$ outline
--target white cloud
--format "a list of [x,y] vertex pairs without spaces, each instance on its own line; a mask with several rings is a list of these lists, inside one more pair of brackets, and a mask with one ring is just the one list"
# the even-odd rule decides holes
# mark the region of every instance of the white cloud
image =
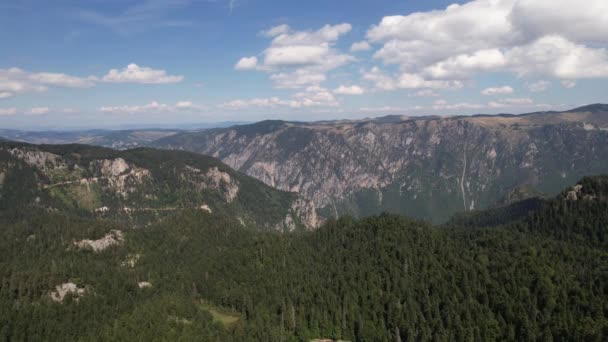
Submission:
[[500,87],[491,87],[481,90],[481,94],[488,96],[498,95],[511,94],[515,91],[514,90],[513,88],[509,86],[504,86]]
[[527,98],[506,98],[495,101],[492,101],[487,104],[487,107],[492,108],[516,108],[520,107],[527,108],[537,108],[547,106],[542,104],[535,104],[534,100]]
[[[101,80],[96,76],[81,77],[73,76],[62,73],[41,72],[37,73],[33,72],[29,72],[18,68],[10,68],[8,69],[0,69],[0,99],[13,97],[19,94],[33,92],[46,92],[50,87],[73,88],[92,88]],[[156,70],[145,67],[140,67],[135,64],[131,64],[122,70],[112,69],[101,79],[102,82],[117,83],[132,83],[151,84],[174,83],[179,82],[183,80],[183,76],[177,76],[167,75],[166,71],[162,70]]]
[[168,75],[166,71],[162,70],[157,70],[147,67],[141,67],[133,63],[122,69],[112,69],[101,79],[105,82],[112,83],[129,83],[152,84],[160,84],[177,83],[182,81],[184,77],[180,75]]
[[146,113],[151,114],[166,113],[182,111],[199,111],[205,108],[204,106],[198,105],[190,101],[178,101],[176,104],[172,105],[160,103],[156,101],[153,101],[144,105],[134,105],[112,106],[104,106],[99,108],[100,111],[105,113],[122,114],[131,114]]
[[337,40],[352,29],[350,24],[345,23],[336,25],[326,25],[315,31],[296,31],[285,25],[281,25],[262,32],[261,35],[272,39],[269,47],[262,52],[263,60],[258,62],[257,57],[244,57],[236,64],[235,68],[240,70],[249,69],[255,69],[270,73],[270,77],[277,88],[305,88],[309,86],[318,86],[327,79],[326,74],[330,71],[356,60],[352,56],[342,53],[334,47]]
[[383,45],[373,56],[387,64],[396,64],[399,68],[399,74],[417,75],[427,78],[458,80],[469,78],[480,72],[506,71],[515,73],[522,77],[533,75],[543,75],[564,80],[572,80],[586,78],[608,78],[608,52],[601,46],[608,43],[608,0],[589,0],[582,3],[576,0],[543,1],[533,0],[474,0],[461,5],[456,4],[448,6],[445,10],[438,10],[386,17],[368,30],[366,39]]
[[480,109],[485,107],[485,105],[481,104],[477,104],[465,102],[455,103],[451,104],[444,100],[439,100],[434,102],[431,108],[435,110],[450,110],[473,109]]
[[543,37],[525,46],[515,47],[506,53],[506,56],[509,61],[509,67],[521,76],[540,74],[562,79],[599,78],[608,78],[608,53],[605,49],[595,48],[589,48],[583,45],[573,43],[560,36],[553,35]]
[[428,80],[419,75],[406,73],[402,73],[399,77],[397,82],[398,88],[407,89],[418,89],[422,88],[439,89],[457,89],[463,87],[463,83],[459,81],[455,80]]
[[535,82],[528,84],[527,85],[528,90],[532,92],[543,92],[547,90],[550,86],[552,84],[548,81],[544,80],[540,80]]
[[306,87],[312,85],[318,85],[325,81],[327,77],[326,77],[325,73],[320,72],[304,68],[290,72],[276,73],[271,75],[270,79],[274,81],[276,88],[287,89],[292,89]]
[[389,76],[382,72],[378,67],[374,67],[368,71],[362,70],[362,79],[366,81],[372,82],[377,90],[393,90],[397,88],[396,82]]
[[476,72],[494,70],[504,67],[507,62],[502,52],[497,49],[475,51],[472,55],[464,54],[454,56],[425,68],[424,74],[436,79],[464,79],[469,78],[472,73]]
[[464,87],[464,82],[457,80],[436,80],[424,78],[423,76],[417,74],[403,73],[394,78],[387,75],[377,67],[373,67],[370,71],[363,71],[362,75],[362,79],[373,83],[376,90],[414,89],[458,89]]
[[424,107],[420,106],[406,107],[384,106],[381,107],[365,107],[359,108],[360,113],[361,112],[368,113],[404,113],[410,111],[416,111],[424,109]]
[[569,89],[576,87],[577,84],[576,81],[568,80],[563,80],[560,82],[563,87]]
[[31,108],[27,113],[33,115],[41,115],[48,114],[50,110],[48,107],[33,107],[35,108]]
[[335,94],[344,95],[361,95],[365,93],[365,90],[361,87],[356,85],[348,86],[341,85],[333,91]]
[[251,57],[245,57],[239,60],[235,67],[236,70],[252,70],[256,69],[258,62],[258,61],[257,57],[253,56]]
[[9,69],[0,69],[0,98],[9,98],[23,93],[34,92],[42,92],[47,91],[49,87],[80,88],[94,87],[96,79],[92,76],[84,78],[72,76],[60,73],[48,73],[50,72],[34,73],[17,68],[11,68]]
[[235,110],[250,109],[255,107],[264,108],[287,107],[287,108],[296,109],[311,107],[336,107],[340,104],[331,92],[324,88],[316,86],[312,86],[305,89],[304,91],[294,94],[291,99],[281,99],[277,97],[263,98],[256,98],[245,100],[239,99],[224,103],[219,105],[220,108],[230,110]]
[[372,49],[372,48],[368,42],[366,41],[359,41],[361,42],[356,42],[352,44],[350,50],[351,52],[368,51]]
[[0,116],[11,116],[16,114],[17,113],[17,109],[13,107],[9,108],[0,108]]
[[472,103],[466,102],[454,103],[450,103],[444,100],[435,101],[431,107],[434,110],[471,110],[488,109],[509,108],[534,108],[543,107],[547,105],[535,104],[533,100],[529,98],[506,98],[486,103]]

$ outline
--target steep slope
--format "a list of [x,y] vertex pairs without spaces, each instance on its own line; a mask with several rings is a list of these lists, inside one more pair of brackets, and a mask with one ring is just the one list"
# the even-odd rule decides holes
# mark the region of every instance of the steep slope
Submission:
[[163,151],[143,148],[125,151],[119,151],[83,145],[46,145],[40,146],[5,142],[0,144],[0,215],[7,217],[27,217],[32,210],[67,211],[90,217],[113,218],[138,224],[148,224],[168,215],[188,209],[233,215],[245,225],[291,230],[304,225],[298,204],[293,194],[273,189],[256,180],[234,171],[216,159],[192,153],[175,151]]
[[333,217],[348,214],[363,216],[388,211],[441,222],[460,211],[493,206],[515,189],[524,186],[536,191],[552,195],[584,176],[608,171],[608,105],[593,105],[565,112],[544,112],[521,115],[481,115],[470,117],[425,117],[417,118],[395,117],[371,120],[307,123],[266,121],[251,125],[177,134],[154,142],[153,146],[192,151],[217,157],[232,167],[279,189],[298,192],[302,198],[313,202],[321,217]]
[[608,175],[583,177],[575,186],[570,187],[553,198],[543,199],[537,197],[531,198],[501,207],[458,214],[449,220],[444,226],[452,228],[457,227],[467,230],[474,228],[499,227],[545,236],[549,236],[556,239],[574,242],[578,244],[587,245],[608,249]]
[[[488,228],[451,229],[387,214],[359,220],[348,218],[328,221],[316,231],[288,234],[255,231],[241,227],[236,217],[210,214],[202,211],[185,211],[144,229],[126,230],[122,223],[79,218],[55,212],[37,213],[23,220],[2,226],[0,244],[0,340],[62,340],[107,341],[155,340],[256,341],[310,341],[317,338],[354,341],[419,341],[436,340],[459,341],[533,341],[540,340],[605,341],[608,324],[608,246],[599,244],[590,236],[584,240],[567,237],[571,222],[579,221],[582,231],[605,218],[608,195],[605,178],[589,178],[554,199],[567,207],[574,203],[587,203],[589,211],[533,209],[538,221],[504,217],[510,224]],[[80,248],[83,241],[97,241],[122,228],[121,240],[101,250]],[[550,222],[552,231],[545,231],[539,223]]]

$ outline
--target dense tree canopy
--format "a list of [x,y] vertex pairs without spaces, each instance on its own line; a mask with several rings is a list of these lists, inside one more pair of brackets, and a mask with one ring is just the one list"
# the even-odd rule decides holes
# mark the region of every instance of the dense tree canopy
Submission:
[[[140,340],[269,341],[307,341],[316,337],[360,341],[407,341],[570,340],[603,341],[608,335],[608,269],[606,183],[592,180],[584,188],[595,196],[575,201],[567,199],[567,194],[520,211],[502,210],[454,220],[452,225],[438,227],[394,215],[382,215],[360,220],[346,218],[328,222],[317,231],[286,234],[257,231],[243,226],[233,217],[188,210],[147,228],[130,229],[121,223],[80,218],[58,213],[39,212],[16,222],[3,222],[0,243],[0,341],[37,340],[129,341]],[[125,232],[125,243],[97,252],[77,249],[72,241],[99,238],[115,228]],[[87,290],[83,295],[67,296],[62,303],[54,302],[49,295],[57,285],[71,282]],[[139,282],[149,282],[153,287],[139,288]]]

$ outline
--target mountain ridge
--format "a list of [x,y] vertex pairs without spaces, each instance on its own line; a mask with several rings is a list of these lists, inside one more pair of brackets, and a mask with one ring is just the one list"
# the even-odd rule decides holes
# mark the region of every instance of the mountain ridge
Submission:
[[559,112],[539,112],[519,115],[469,116],[415,118],[397,121],[392,117],[386,122],[373,120],[308,123],[265,121],[258,124],[179,134],[157,140],[151,144],[156,147],[192,151],[215,156],[234,168],[279,189],[298,192],[302,198],[314,202],[320,216],[327,218],[347,214],[366,216],[386,211],[440,221],[444,221],[457,211],[490,207],[515,188],[524,186],[553,195],[566,185],[586,175],[608,172],[608,164],[601,162],[608,157],[608,111],[600,104]]
[[235,171],[215,158],[182,151],[165,151],[146,148],[118,151],[107,148],[73,144],[69,145],[35,145],[13,142],[1,142],[0,147],[0,209],[26,213],[27,208],[80,212],[84,216],[116,218],[144,226],[181,210],[195,210],[224,213],[237,216],[246,224],[256,225],[267,229],[292,230],[302,226],[296,195],[273,189],[256,180]]

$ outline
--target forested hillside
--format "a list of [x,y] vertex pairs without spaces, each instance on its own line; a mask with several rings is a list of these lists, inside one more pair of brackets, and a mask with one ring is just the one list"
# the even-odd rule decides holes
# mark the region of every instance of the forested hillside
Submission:
[[63,212],[90,218],[102,218],[123,221],[133,225],[144,226],[187,209],[194,209],[209,212],[231,214],[243,224],[265,229],[292,230],[305,226],[300,219],[304,210],[293,194],[274,189],[252,178],[231,169],[217,159],[192,153],[156,150],[144,148],[122,151],[83,145],[31,145],[4,141],[0,146],[0,219],[4,217],[11,219],[29,217],[33,211]]
[[[515,211],[478,212],[485,219],[460,218],[451,225],[438,226],[393,215],[382,215],[360,220],[344,218],[327,222],[316,231],[286,234],[245,229],[234,216],[197,210],[184,210],[144,229],[131,229],[122,222],[85,218],[57,212],[39,212],[19,221],[3,225],[0,243],[0,340],[43,340],[122,341],[143,340],[266,341],[308,341],[317,337],[356,341],[475,340],[571,340],[604,341],[608,335],[608,249],[606,245],[607,177],[586,178],[555,198]],[[113,242],[105,245],[89,243],[104,238]],[[501,217],[506,224],[495,224]]]

